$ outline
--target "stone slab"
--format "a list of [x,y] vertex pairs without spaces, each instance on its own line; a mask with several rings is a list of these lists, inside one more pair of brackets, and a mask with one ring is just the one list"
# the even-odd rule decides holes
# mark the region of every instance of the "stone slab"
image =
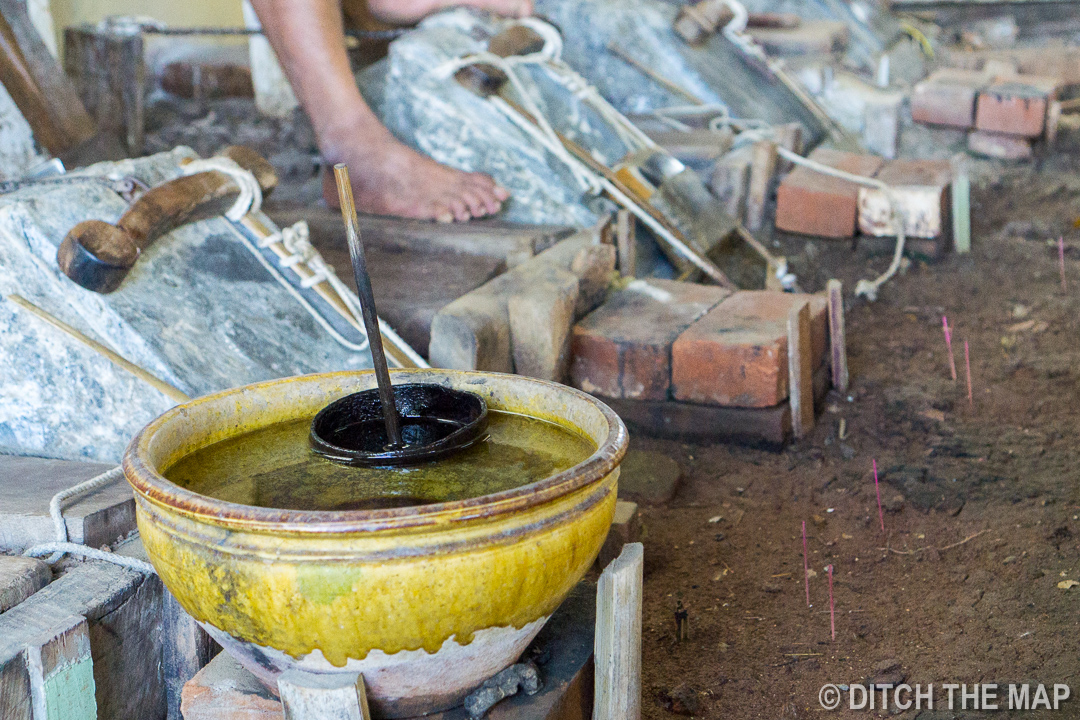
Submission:
[[630,449],[620,465],[619,487],[618,491],[619,497],[644,505],[664,505],[673,499],[678,489],[682,474],[681,468],[676,460],[661,452]]
[[[56,493],[109,470],[115,466],[108,464],[0,455],[0,550],[18,554],[33,545],[56,540],[49,510],[50,500]],[[136,529],[133,493],[125,479],[121,478],[115,482],[66,505],[64,515],[70,541],[97,547],[113,543]]]

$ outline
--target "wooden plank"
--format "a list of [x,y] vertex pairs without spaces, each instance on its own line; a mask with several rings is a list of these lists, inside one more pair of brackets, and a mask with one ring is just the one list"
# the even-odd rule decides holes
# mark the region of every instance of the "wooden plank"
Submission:
[[788,367],[793,436],[798,439],[806,436],[813,429],[815,417],[813,381],[813,359],[811,335],[809,302],[805,302],[791,309],[788,318],[787,348],[788,352]]
[[845,322],[842,289],[842,283],[835,279],[830,279],[827,284],[829,330],[832,384],[839,392],[846,393],[849,385],[849,376],[846,347],[846,339]]
[[553,266],[540,269],[539,276],[529,283],[521,291],[510,296],[507,305],[510,334],[515,374],[559,382],[565,382],[569,369],[571,328],[573,324],[579,292],[579,279],[574,273]]
[[85,618],[73,615],[56,619],[50,627],[27,641],[27,662],[34,718],[73,720],[98,720],[98,710],[95,698],[95,681],[88,626]]
[[278,678],[278,689],[286,720],[370,720],[371,715],[368,706],[363,676],[359,675],[354,679],[345,674],[315,674],[289,669]]
[[954,247],[958,254],[970,254],[971,246],[970,179],[967,171],[962,169],[958,171],[954,177],[951,190],[952,214],[952,231]]
[[777,170],[778,156],[776,144],[767,140],[762,140],[754,143],[750,173],[746,217],[746,227],[754,231],[759,230],[764,226],[765,213],[770,187]]
[[52,579],[52,571],[42,560],[30,557],[0,555],[0,614],[17,605],[48,584]]
[[617,265],[619,273],[624,277],[636,277],[637,246],[636,235],[636,218],[627,209],[618,209],[616,217],[616,233]]
[[145,72],[143,37],[141,33],[124,34],[101,31],[90,25],[65,28],[64,68],[73,81],[87,111],[96,121],[100,131],[119,139],[131,155],[141,155],[143,150],[145,105],[144,98]]
[[25,646],[10,643],[6,647],[0,642],[0,718],[7,720],[32,720],[33,706],[32,702],[29,675],[27,670]]
[[181,709],[183,687],[221,650],[217,645],[193,618],[187,614],[169,591],[165,589],[163,597],[162,628],[163,633],[162,648],[162,668],[166,697],[167,720],[183,720]]
[[80,101],[76,89],[42,39],[30,20],[25,3],[18,0],[0,0],[0,80],[30,125],[36,140],[54,155],[62,154],[92,137],[95,131],[95,124]]
[[625,546],[620,556],[604,570],[598,582],[597,593],[597,614],[595,644],[595,688],[593,720],[639,720],[641,713],[641,658],[643,546],[639,543],[632,543]]

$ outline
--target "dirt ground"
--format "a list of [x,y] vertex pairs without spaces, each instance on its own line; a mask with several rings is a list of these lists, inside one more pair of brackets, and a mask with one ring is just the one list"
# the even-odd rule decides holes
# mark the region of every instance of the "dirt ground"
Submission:
[[[868,681],[935,685],[935,710],[902,712],[904,720],[988,717],[1080,717],[1080,698],[1065,703],[1059,712],[962,712],[959,691],[950,713],[942,683],[1066,683],[1080,691],[1077,662],[1080,588],[1061,590],[1059,582],[1080,578],[1080,504],[1074,434],[1078,423],[1080,236],[1071,228],[1079,212],[1080,179],[1050,162],[1036,168],[989,168],[1001,178],[976,188],[973,199],[973,252],[928,265],[916,263],[872,304],[850,301],[846,322],[852,385],[847,398],[832,393],[812,435],[781,453],[720,445],[693,445],[633,436],[630,448],[660,450],[678,461],[684,473],[680,492],[667,508],[645,508],[644,717],[660,719],[675,713],[727,720],[894,716],[891,696],[888,711],[825,712],[818,703],[819,688],[828,683],[848,685]],[[839,277],[846,286],[887,266],[888,258],[851,250],[851,245],[817,241],[809,264],[804,240],[785,244],[787,254],[818,278]],[[944,313],[953,329],[958,381],[952,381],[942,327]],[[808,534],[811,608],[807,606],[803,580],[801,522]],[[689,611],[690,639],[676,642],[676,602]],[[1056,237],[1065,234],[1067,291],[1061,288]],[[827,566],[834,569],[835,640],[831,636]],[[877,460],[886,531],[881,531],[872,470]],[[968,402],[964,365],[964,341],[970,345],[972,402]]]
[[[630,449],[660,451],[679,462],[684,476],[676,498],[665,507],[642,508],[646,564],[643,651],[643,716],[649,720],[683,715],[728,720],[895,716],[889,711],[825,712],[817,702],[820,687],[871,681],[935,685],[935,710],[896,713],[905,719],[1080,717],[1080,697],[1056,712],[976,712],[947,709],[943,683],[1066,683],[1080,694],[1080,588],[1060,589],[1059,582],[1080,579],[1080,497],[1075,440],[1080,392],[1080,234],[1072,226],[1080,211],[1080,175],[1075,172],[1080,140],[1064,137],[1050,155],[1021,166],[982,164],[973,199],[973,253],[928,264],[917,262],[883,289],[878,302],[850,301],[846,320],[852,385],[848,396],[830,395],[813,435],[781,452],[725,445],[692,445],[634,435]],[[277,196],[311,203],[319,195],[310,130],[302,119],[250,122],[251,105],[231,100],[214,108],[158,106],[148,144],[153,151],[186,142],[206,156],[223,144],[245,141],[273,159],[286,180]],[[841,278],[848,293],[860,277],[873,277],[888,265],[889,255],[839,242],[786,238],[780,245],[807,290],[821,290],[829,277]],[[951,380],[942,327],[944,313],[953,328],[958,380]],[[807,522],[811,607],[804,596],[800,527]],[[1056,238],[1065,235],[1068,291],[1061,290]],[[676,641],[676,603],[688,611],[690,639]],[[871,465],[879,465],[885,532],[880,527]],[[835,640],[831,636],[827,565],[834,566]],[[964,366],[964,341],[970,344],[973,402],[968,402]],[[937,138],[960,145],[962,135]]]

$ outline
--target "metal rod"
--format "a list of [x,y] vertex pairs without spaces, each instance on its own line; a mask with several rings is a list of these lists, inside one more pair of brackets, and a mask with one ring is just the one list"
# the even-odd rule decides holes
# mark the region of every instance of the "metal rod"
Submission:
[[187,402],[190,397],[170,384],[160,379],[116,353],[107,347],[89,337],[18,294],[11,294],[6,298],[86,346],[102,355],[116,365],[154,388],[176,402]]
[[333,166],[356,284],[374,367],[388,440],[391,448],[402,447],[399,416],[397,410],[383,346],[371,283],[359,230],[359,223],[347,167],[343,162]]

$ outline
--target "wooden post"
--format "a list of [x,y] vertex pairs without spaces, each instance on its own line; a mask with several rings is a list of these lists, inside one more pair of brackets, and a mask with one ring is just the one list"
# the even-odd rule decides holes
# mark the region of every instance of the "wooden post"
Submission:
[[802,438],[812,430],[815,420],[813,384],[812,351],[809,302],[804,302],[790,309],[788,320],[788,358],[789,392],[793,434],[795,438]]
[[830,279],[827,284],[829,333],[831,352],[832,385],[841,393],[846,393],[849,385],[849,376],[846,349],[846,338],[842,288],[842,283],[835,279]]
[[639,720],[641,715],[641,659],[643,546],[640,542],[624,545],[622,553],[602,573],[597,586],[597,613],[594,651],[595,673],[595,689],[593,720]]
[[99,130],[115,137],[126,146],[127,151],[134,156],[142,154],[144,139],[144,102],[145,80],[144,43],[142,33],[127,34],[96,29],[93,25],[76,26],[65,29],[65,70],[74,81],[82,101],[97,123]]
[[616,242],[619,273],[624,277],[634,277],[636,273],[636,219],[627,209],[621,209],[617,211],[616,224]]
[[776,144],[770,141],[762,140],[754,144],[750,174],[746,216],[746,227],[753,231],[760,230],[764,224],[765,212],[770,184],[777,170],[778,158]]
[[69,616],[60,620],[48,629],[27,643],[27,665],[34,718],[62,718],[66,720],[97,720],[97,708],[88,624],[82,616]]
[[970,180],[966,171],[961,170],[955,174],[951,189],[953,234],[954,248],[958,254],[968,254],[971,249],[970,185]]
[[162,627],[164,634],[162,645],[162,669],[167,702],[167,720],[182,720],[181,706],[181,695],[185,684],[214,657],[218,648],[212,639],[180,605],[173,595],[166,589],[163,593]]
[[290,670],[281,675],[278,681],[278,688],[284,711],[285,720],[371,720],[363,677],[359,674],[354,680],[347,674],[316,674]]

